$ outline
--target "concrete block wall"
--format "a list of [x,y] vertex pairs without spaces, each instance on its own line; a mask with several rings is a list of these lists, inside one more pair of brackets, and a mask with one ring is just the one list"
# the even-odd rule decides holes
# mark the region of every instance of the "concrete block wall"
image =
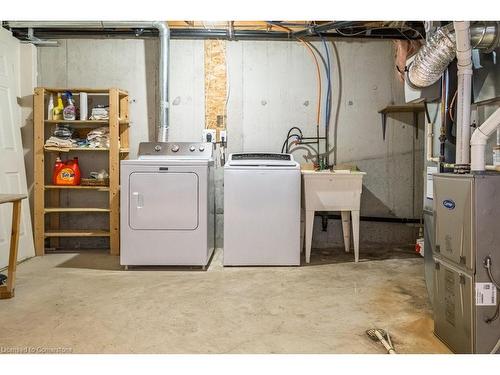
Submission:
[[[381,118],[377,111],[391,103],[404,103],[403,90],[394,73],[393,44],[389,41],[338,40],[334,43],[337,54],[332,54],[333,107],[330,136],[330,145],[337,137],[337,147],[332,154],[331,161],[355,163],[366,173],[362,203],[362,215],[394,217],[420,217],[422,202],[423,145],[424,137],[422,116],[416,140],[411,115],[405,114],[388,117],[386,140],[382,139]],[[232,41],[227,43],[227,60],[229,97],[227,111],[229,151],[279,151],[289,127],[300,126],[305,135],[315,135],[316,78],[312,61],[304,47],[297,43],[285,41]],[[60,41],[60,47],[38,49],[38,84],[43,86],[119,87],[130,91],[131,139],[131,158],[136,157],[138,142],[154,139],[156,119],[156,105],[158,42],[153,39],[69,39]],[[170,136],[173,141],[200,141],[204,122],[204,60],[203,40],[171,40],[170,87]],[[361,232],[361,242],[393,243],[408,244],[415,239],[416,228],[400,224],[364,223]],[[341,236],[338,223],[332,221],[327,233],[321,231],[321,225],[315,225],[315,247],[326,247],[340,244]],[[219,167],[216,173],[218,245],[222,245],[223,205],[223,170]],[[301,162],[307,162],[298,150],[294,155]],[[316,47],[322,51],[323,44],[315,42]],[[325,125],[322,121],[321,130],[323,135]]]

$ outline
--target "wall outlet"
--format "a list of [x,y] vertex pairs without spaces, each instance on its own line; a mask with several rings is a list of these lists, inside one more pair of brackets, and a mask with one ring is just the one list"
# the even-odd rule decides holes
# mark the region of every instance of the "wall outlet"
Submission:
[[221,143],[222,142],[228,143],[227,142],[227,133],[225,129],[224,130],[220,130],[219,135]]
[[214,129],[204,129],[202,135],[202,141],[205,142],[209,142],[216,143],[216,130]]

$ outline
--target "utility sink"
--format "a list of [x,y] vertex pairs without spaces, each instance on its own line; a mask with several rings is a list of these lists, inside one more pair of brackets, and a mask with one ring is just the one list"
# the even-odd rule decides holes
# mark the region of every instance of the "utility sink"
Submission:
[[344,171],[340,172],[332,171],[322,171],[302,170],[302,206],[305,213],[305,236],[306,262],[309,263],[311,250],[314,215],[315,211],[340,211],[342,218],[342,224],[344,236],[344,242],[346,253],[350,248],[350,216],[352,216],[353,236],[355,259],[356,263],[359,259],[359,219],[360,201],[362,189],[362,182],[363,176],[367,173],[356,171]]

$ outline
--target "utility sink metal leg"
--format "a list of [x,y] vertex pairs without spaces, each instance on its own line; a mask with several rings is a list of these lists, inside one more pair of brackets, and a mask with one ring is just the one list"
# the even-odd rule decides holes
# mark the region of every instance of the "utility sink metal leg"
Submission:
[[345,252],[349,252],[350,250],[350,243],[351,231],[350,226],[351,228],[350,221],[350,211],[341,211],[342,225],[343,234],[344,240]]
[[306,233],[305,237],[306,241],[305,246],[306,259],[306,263],[310,263],[310,258],[312,242],[313,231],[314,223],[314,215],[315,211],[313,210],[307,210],[306,213],[305,221]]
[[354,246],[355,262],[359,262],[359,234],[360,218],[360,214],[359,210],[355,211],[351,211],[352,219],[353,234]]

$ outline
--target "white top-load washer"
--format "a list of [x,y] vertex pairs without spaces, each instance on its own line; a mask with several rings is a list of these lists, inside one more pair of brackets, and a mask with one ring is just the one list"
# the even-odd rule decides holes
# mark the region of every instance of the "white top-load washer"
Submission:
[[213,148],[211,143],[196,143],[180,142],[174,143],[149,142],[139,144],[138,160],[121,160],[121,191],[120,200],[121,206],[120,259],[121,265],[164,265],[207,266],[214,249],[215,233],[215,193],[213,177],[214,170]]
[[300,226],[301,180],[300,166],[290,154],[266,153],[232,153],[224,168],[224,255],[223,260],[224,266],[239,266],[300,265]]

